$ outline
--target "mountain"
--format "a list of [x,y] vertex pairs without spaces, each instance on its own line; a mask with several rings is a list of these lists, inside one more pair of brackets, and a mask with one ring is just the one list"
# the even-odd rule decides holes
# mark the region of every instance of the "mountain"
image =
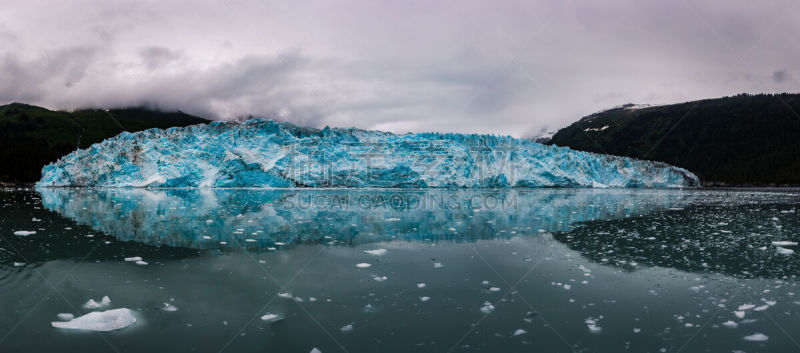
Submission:
[[145,108],[131,108],[106,110],[88,109],[69,112],[63,111],[53,111],[40,107],[17,103],[0,106],[0,174],[0,184],[31,184],[40,179],[43,166],[78,148],[84,148],[125,131],[133,132],[154,128],[165,128],[209,123],[208,120],[189,115],[181,112],[163,112]]
[[546,187],[682,187],[698,185],[697,177],[685,170],[662,163],[575,151],[506,136],[423,133],[397,135],[385,132],[334,128],[314,129],[266,120],[254,119],[243,123],[215,121],[209,124],[164,130],[154,129],[133,133],[123,133],[86,149],[78,150],[43,168],[42,177],[36,186],[181,187],[397,187],[420,188],[456,187],[471,188]]
[[609,154],[663,162],[690,170],[698,176],[705,185],[800,185],[800,94],[754,95],[743,94],[735,96],[658,106],[642,106],[629,104],[590,115],[557,132],[548,143],[552,145],[569,147],[575,150]]

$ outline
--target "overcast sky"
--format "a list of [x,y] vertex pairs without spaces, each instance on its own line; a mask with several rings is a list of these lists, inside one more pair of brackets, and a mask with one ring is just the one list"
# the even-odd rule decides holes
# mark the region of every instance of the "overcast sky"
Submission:
[[800,0],[759,1],[731,0],[698,1],[694,0],[449,1],[210,1],[0,0],[0,103],[23,102],[58,109],[123,106],[149,103],[216,119],[230,119],[251,115],[315,126],[345,126],[401,132],[416,131],[471,132],[533,136],[545,129],[558,129],[592,112],[626,103],[669,103],[741,93],[800,92]]

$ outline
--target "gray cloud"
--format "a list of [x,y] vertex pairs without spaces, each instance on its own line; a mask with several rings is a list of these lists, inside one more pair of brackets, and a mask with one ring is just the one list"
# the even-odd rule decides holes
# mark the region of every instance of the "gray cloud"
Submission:
[[788,71],[783,69],[781,69],[773,72],[772,77],[773,81],[778,83],[782,83],[785,82],[791,78],[791,77]]
[[179,52],[164,47],[154,46],[149,46],[140,49],[139,52],[142,62],[145,68],[150,71],[156,70],[170,64],[174,63],[183,57]]
[[627,0],[552,2],[468,1],[377,3],[364,0],[337,2],[314,1],[285,6],[252,0],[164,2],[77,0],[68,4],[55,4],[39,0],[11,0],[0,14],[0,103],[22,101],[59,109],[146,104],[185,111],[217,119],[239,119],[250,114],[314,126],[352,126],[404,132],[429,130],[527,135],[564,126],[588,113],[625,103],[666,103],[746,92],[778,92],[785,89],[791,72],[799,69],[800,48],[792,40],[800,35],[800,13],[795,0],[771,0],[761,3],[733,0],[720,7],[714,1],[668,2],[657,0]]

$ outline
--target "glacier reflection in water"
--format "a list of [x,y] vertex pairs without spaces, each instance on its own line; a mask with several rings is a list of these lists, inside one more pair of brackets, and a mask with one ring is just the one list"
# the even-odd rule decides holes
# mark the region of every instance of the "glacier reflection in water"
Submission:
[[541,232],[567,231],[577,222],[622,218],[683,205],[690,201],[691,193],[679,190],[564,189],[504,190],[397,190],[353,189],[319,190],[210,189],[96,189],[40,188],[44,208],[125,241],[201,249],[223,249],[244,246],[249,250],[262,250],[285,247],[304,242],[336,244],[358,244],[398,239],[408,241],[461,241],[531,235]]

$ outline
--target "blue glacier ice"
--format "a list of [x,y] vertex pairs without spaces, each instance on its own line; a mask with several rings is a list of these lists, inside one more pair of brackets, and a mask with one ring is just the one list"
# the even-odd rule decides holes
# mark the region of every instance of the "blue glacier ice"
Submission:
[[254,119],[243,123],[221,122],[165,130],[154,129],[133,133],[125,132],[85,149],[75,151],[44,167],[38,186],[161,187],[274,187],[279,188],[320,187],[468,187],[687,187],[699,185],[698,178],[689,171],[662,163],[575,151],[568,148],[543,145],[529,140],[498,136],[432,133],[396,134],[385,132],[335,128],[313,129],[268,120]]

